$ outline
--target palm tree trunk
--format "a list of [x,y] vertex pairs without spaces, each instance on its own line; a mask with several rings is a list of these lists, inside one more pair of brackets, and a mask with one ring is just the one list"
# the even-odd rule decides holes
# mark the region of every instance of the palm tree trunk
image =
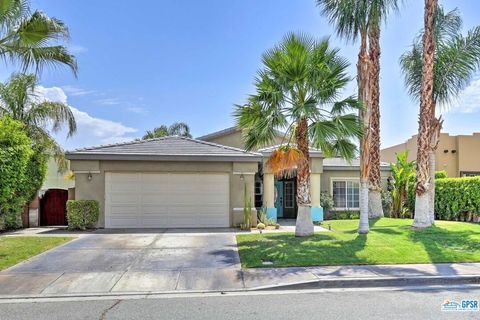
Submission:
[[299,163],[297,167],[297,203],[298,209],[296,222],[295,235],[301,237],[313,235],[314,231],[314,228],[311,216],[310,182],[310,159],[309,154],[308,131],[308,123],[305,117],[298,122],[295,134],[298,149],[303,153],[304,160]]
[[381,197],[380,153],[380,86],[379,82],[380,78],[380,29],[378,25],[369,27],[369,48],[370,66],[369,70],[370,102],[371,113],[370,124],[371,130],[370,141],[370,151],[369,149],[371,167],[369,173],[369,218],[378,218],[384,216]]
[[432,183],[430,173],[429,158],[429,153],[431,149],[432,128],[435,117],[433,116],[435,107],[433,99],[433,83],[435,42],[434,39],[434,21],[435,11],[437,7],[437,0],[425,0],[424,25],[423,47],[422,88],[420,100],[420,108],[419,131],[417,142],[418,146],[417,157],[417,179],[415,189],[416,193],[415,212],[413,227],[420,228],[431,226],[432,222],[429,217],[430,197],[428,192]]
[[367,36],[366,32],[362,32],[361,37],[361,42],[357,65],[357,71],[358,95],[360,100],[363,105],[363,109],[359,113],[360,120],[362,121],[363,127],[363,135],[360,141],[360,213],[360,218],[358,232],[361,233],[368,233],[369,229],[368,216],[368,194],[369,192],[368,183],[370,167],[369,147],[370,139],[370,112],[369,85],[369,76],[368,72],[369,68],[369,58],[367,52]]
[[436,104],[434,100],[434,107],[432,112],[433,114],[433,122],[431,134],[431,142],[430,146],[431,148],[429,152],[429,164],[430,172],[431,186],[428,191],[429,195],[429,207],[428,216],[430,220],[431,224],[433,224],[435,219],[435,182],[436,160],[436,151],[438,144],[440,136],[440,132],[442,127],[443,121],[440,119],[436,119],[435,114]]

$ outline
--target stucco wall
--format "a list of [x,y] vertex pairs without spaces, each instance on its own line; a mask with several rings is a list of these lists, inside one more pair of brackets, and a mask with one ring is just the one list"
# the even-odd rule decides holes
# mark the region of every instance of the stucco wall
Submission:
[[63,189],[67,190],[75,186],[75,182],[72,180],[66,180],[64,177],[67,172],[63,173],[58,173],[58,166],[56,161],[52,158],[48,159],[48,164],[47,173],[44,182],[40,190],[57,189]]
[[[239,214],[243,217],[244,195],[244,185],[247,184],[247,193],[254,199],[254,173],[257,172],[258,166],[256,162],[244,163],[220,162],[171,162],[149,161],[93,161],[71,160],[71,170],[76,171],[76,180],[75,199],[88,199],[97,200],[100,205],[100,216],[97,227],[105,227],[105,172],[170,172],[193,173],[215,173],[222,172],[229,173],[230,187],[230,224],[233,225],[240,219]],[[88,180],[88,171],[93,172],[91,181]],[[238,172],[233,170],[234,166]],[[242,172],[249,173],[243,175]]]
[[[321,192],[326,192],[330,195],[332,194],[331,187],[331,183],[332,179],[337,178],[360,178],[359,170],[326,170],[325,167],[323,173],[321,176]],[[386,171],[382,170],[381,172],[382,182],[382,188],[386,188],[387,182],[387,178],[391,175],[390,171]]]
[[[480,172],[480,161],[477,160],[480,156],[480,133],[473,133],[473,135],[463,135],[451,136],[447,133],[441,133],[436,153],[436,170],[446,170],[449,177],[456,177],[460,176],[461,172]],[[417,136],[415,135],[404,143],[400,144],[381,150],[381,160],[388,162],[396,162],[396,153],[407,150],[409,150],[409,160],[415,160],[417,152]]]
[[472,172],[480,172],[480,133],[475,133],[471,136],[462,135],[464,136],[458,136],[458,148],[457,152],[458,156],[458,169],[459,173],[467,171]]

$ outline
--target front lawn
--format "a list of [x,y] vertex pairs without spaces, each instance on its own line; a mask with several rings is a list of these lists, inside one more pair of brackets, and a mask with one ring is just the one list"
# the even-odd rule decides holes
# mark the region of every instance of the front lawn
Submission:
[[40,253],[64,243],[74,238],[68,237],[29,237],[25,236],[11,237],[2,236],[0,239],[0,270],[5,269]]
[[[416,263],[467,262],[480,262],[480,225],[470,223],[446,221],[436,221],[435,226],[417,232],[411,229],[412,219],[396,219],[384,218],[370,221],[370,232],[366,235],[357,235],[358,220],[344,220],[324,221],[323,226],[331,224],[332,231],[317,233],[312,237],[304,238],[297,238],[291,233],[249,234],[238,234],[237,239],[241,261],[243,267],[274,267],[361,264],[393,264]],[[264,266],[263,261],[268,261],[272,263]]]

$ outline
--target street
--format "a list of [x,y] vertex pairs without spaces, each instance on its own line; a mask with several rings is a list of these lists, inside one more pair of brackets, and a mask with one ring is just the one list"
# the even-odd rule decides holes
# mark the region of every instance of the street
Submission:
[[441,305],[446,300],[459,302],[463,299],[480,299],[480,288],[450,288],[438,289],[424,288],[398,290],[394,289],[363,289],[299,291],[245,292],[221,294],[182,294],[149,296],[145,297],[123,296],[116,298],[70,298],[43,300],[23,302],[0,300],[0,319],[42,320],[67,319],[213,319],[260,319],[264,320],[275,319],[400,319],[480,319],[480,311],[441,311]]

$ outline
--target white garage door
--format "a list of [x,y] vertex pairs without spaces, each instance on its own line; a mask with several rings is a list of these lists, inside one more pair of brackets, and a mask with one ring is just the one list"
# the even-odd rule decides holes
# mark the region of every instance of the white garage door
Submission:
[[106,173],[105,223],[107,228],[199,227],[229,227],[229,174],[190,174],[156,173]]

